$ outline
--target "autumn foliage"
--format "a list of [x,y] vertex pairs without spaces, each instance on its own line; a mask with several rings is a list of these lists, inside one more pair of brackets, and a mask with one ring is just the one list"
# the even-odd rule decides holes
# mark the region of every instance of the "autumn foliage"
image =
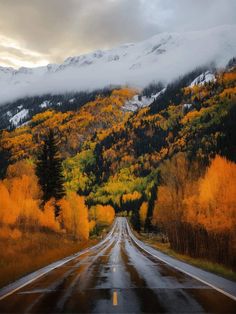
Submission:
[[50,110],[40,113],[34,116],[28,125],[23,126],[12,131],[3,131],[2,135],[0,138],[0,146],[11,152],[11,161],[17,161],[21,159],[28,158],[35,154],[41,146],[45,135],[49,129],[56,129],[60,137],[60,145],[61,155],[68,157],[78,152],[81,144],[94,135],[94,132],[104,131],[110,128],[114,125],[118,125],[130,115],[121,110],[126,101],[133,97],[136,92],[132,89],[125,88],[123,89],[114,90],[109,97],[98,96],[95,100],[90,102],[85,105],[77,112],[67,111],[69,112],[61,112]]
[[96,225],[111,225],[114,220],[115,216],[115,211],[113,207],[109,205],[97,205],[92,207],[91,208],[89,214],[90,215],[90,219],[95,222]]
[[0,182],[0,193],[1,197],[0,202],[0,218],[1,224],[5,225],[14,226],[24,230],[32,228],[34,229],[45,228],[51,229],[55,231],[59,230],[59,225],[54,216],[54,208],[51,200],[44,205],[43,208],[40,208],[41,202],[41,192],[36,175],[34,173],[33,165],[28,161],[21,161],[13,165],[9,166],[6,179]]
[[[163,230],[167,232],[172,247],[182,253],[186,253],[196,257],[207,257],[215,261],[235,266],[236,256],[236,196],[235,192],[236,180],[236,164],[218,156],[214,158],[203,176],[198,179],[194,174],[194,169],[191,169],[191,164],[184,155],[180,155],[165,163],[163,170],[163,185],[158,188],[158,196],[154,210],[153,223],[158,226]],[[169,177],[165,176],[167,169],[169,172]]]
[[147,217],[148,208],[148,204],[147,202],[143,202],[139,210],[139,212],[141,225],[143,228]]
[[[167,234],[172,247],[178,251],[195,256],[205,257],[231,266],[235,264],[235,164],[235,142],[236,98],[235,94],[236,66],[214,74],[216,80],[192,87],[191,82],[199,75],[181,78],[168,85],[163,93],[149,107],[143,108],[134,113],[128,112],[123,105],[139,92],[129,88],[115,89],[107,96],[99,96],[73,111],[64,111],[58,106],[35,115],[27,124],[13,130],[4,130],[0,132],[0,174],[3,178],[0,182],[0,236],[11,233],[15,239],[20,239],[26,230],[42,230],[47,233],[62,233],[77,240],[88,238],[89,234],[97,234],[113,222],[115,211],[126,211],[135,229],[147,232],[160,231]],[[59,158],[63,160],[63,183],[66,195],[56,202],[53,198],[44,199],[35,174],[35,165],[38,153],[50,128],[54,129],[58,137]],[[53,213],[54,209],[61,214],[56,219]]]
[[58,203],[61,209],[61,214],[60,219],[62,224],[66,230],[76,238],[82,240],[87,240],[89,236],[89,228],[88,213],[88,209],[85,204],[84,197],[79,196],[74,192],[70,192],[67,196],[60,200]]
[[[53,198],[43,204],[41,200],[42,193],[39,186],[37,177],[34,172],[34,168],[30,161],[20,161],[13,165],[9,166],[6,179],[0,182],[0,193],[1,197],[0,202],[0,219],[3,233],[4,228],[16,228],[22,231],[47,229],[56,232],[62,232],[63,228],[77,239],[88,239],[89,232],[88,209],[85,205],[84,198],[79,196],[73,192],[69,193],[66,197],[57,202]],[[61,214],[59,218],[55,218],[55,206],[61,207]]]
[[217,155],[207,170],[205,176],[199,180],[199,193],[192,204],[193,200],[189,199],[189,203],[194,206],[194,210],[190,210],[190,206],[188,204],[188,198],[186,202],[189,209],[186,216],[187,221],[194,221],[204,226],[208,230],[219,232],[219,231],[226,232],[234,231],[236,224],[236,195],[235,191],[236,183],[236,164],[225,159]]

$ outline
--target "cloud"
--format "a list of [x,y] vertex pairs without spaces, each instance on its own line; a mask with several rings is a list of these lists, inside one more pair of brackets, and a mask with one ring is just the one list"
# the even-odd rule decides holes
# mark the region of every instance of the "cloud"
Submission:
[[236,2],[233,0],[199,0],[195,1],[187,0],[177,0],[179,1],[171,0],[158,0],[153,2],[157,3],[156,4],[156,10],[158,7],[164,12],[165,10],[168,14],[168,17],[165,21],[164,26],[166,30],[175,30],[196,30],[205,29],[227,24],[236,24]]
[[40,0],[23,0],[19,1],[11,0],[0,2],[0,29],[4,32],[4,36],[14,38],[18,42],[20,46],[43,55],[48,55],[51,62],[60,62],[66,57],[70,55],[75,55],[95,49],[100,48],[108,48],[123,42],[141,40],[158,32],[158,26],[147,22],[142,13],[142,6],[140,2],[135,0],[77,0]]
[[40,95],[49,93],[58,94],[69,92],[89,90],[101,88],[111,85],[128,85],[139,88],[146,86],[153,81],[163,81],[165,84],[180,76],[200,66],[208,65],[214,62],[216,66],[221,67],[225,66],[230,59],[236,55],[236,25],[219,27],[206,31],[197,31],[167,34],[160,34],[148,40],[141,43],[125,45],[109,51],[102,51],[96,54],[92,53],[82,57],[75,58],[71,58],[65,62],[62,66],[54,66],[31,70],[26,70],[15,72],[11,76],[11,71],[5,71],[0,68],[0,74],[2,78],[0,81],[0,105],[13,100],[28,96]]
[[[197,30],[225,24],[232,24],[236,22],[236,0],[200,0],[196,1],[186,0],[71,0],[23,0],[19,1],[11,0],[0,0],[0,39],[4,44],[5,48],[0,47],[0,63],[5,60],[4,65],[9,59],[9,65],[37,65],[49,62],[62,62],[67,56],[83,54],[91,50],[109,48],[127,42],[132,42],[142,40],[163,31]],[[6,55],[6,46],[10,46],[8,41],[13,41],[18,51],[11,51]]]

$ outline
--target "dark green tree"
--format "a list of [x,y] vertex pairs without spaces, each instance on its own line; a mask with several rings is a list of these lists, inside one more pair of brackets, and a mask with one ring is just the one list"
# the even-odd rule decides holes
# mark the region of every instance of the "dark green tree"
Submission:
[[[36,173],[39,179],[40,184],[43,192],[43,197],[44,203],[54,197],[57,200],[61,198],[65,195],[64,183],[64,179],[62,170],[62,160],[59,155],[58,146],[58,141],[57,141],[53,130],[50,130],[45,138],[43,146],[38,156],[36,168]],[[59,210],[60,209],[56,208],[56,217],[59,213]]]
[[0,179],[3,179],[4,178],[6,174],[7,168],[9,165],[10,154],[9,152],[5,150],[0,147]]

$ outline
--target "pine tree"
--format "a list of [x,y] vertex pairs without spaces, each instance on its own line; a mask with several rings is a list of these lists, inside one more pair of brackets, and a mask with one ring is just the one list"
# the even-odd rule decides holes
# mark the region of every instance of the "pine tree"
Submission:
[[[43,197],[44,203],[54,197],[57,200],[62,198],[65,194],[64,185],[64,179],[62,171],[62,159],[59,157],[58,146],[53,130],[50,130],[44,141],[44,143],[41,152],[39,153],[36,170],[36,173],[39,179],[40,184],[43,192]],[[58,215],[58,207],[55,214]]]

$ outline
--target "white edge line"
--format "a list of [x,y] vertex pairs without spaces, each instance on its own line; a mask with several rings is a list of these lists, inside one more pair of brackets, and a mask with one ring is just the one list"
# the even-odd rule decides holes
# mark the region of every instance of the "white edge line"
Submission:
[[153,254],[140,245],[140,243],[138,243],[132,233],[131,234],[129,223],[128,225],[128,230],[129,234],[134,242],[144,251],[150,255],[161,261],[175,269],[205,284],[216,290],[221,293],[235,301],[236,301],[236,296],[233,295],[215,286],[196,276],[182,269],[177,266],[175,266],[163,259]]
[[[103,244],[108,240],[109,240],[110,236],[114,230],[115,228],[116,223],[115,223],[112,228],[112,229],[108,234],[105,239],[94,246],[91,247],[84,250],[79,253],[75,254],[68,259],[63,261],[55,266],[47,270],[46,270],[42,273],[26,282],[12,290],[1,296],[0,297],[0,301],[4,299],[17,291],[33,282],[41,277],[45,275],[51,271],[56,269],[56,268],[60,267],[65,264],[69,262],[74,259],[75,259],[93,249]],[[40,271],[40,270],[41,269],[37,270]],[[4,287],[2,288],[3,290],[4,288]],[[46,265],[45,267],[47,267]],[[1,292],[1,289],[0,290]]]
[[12,290],[0,297],[0,300],[2,300],[10,295],[24,287],[29,284],[43,276],[53,270],[54,270],[59,267],[68,262],[69,262],[74,259],[87,252],[84,252],[80,254],[57,265],[56,266],[44,271],[44,272],[35,277],[19,286],[16,288]]

